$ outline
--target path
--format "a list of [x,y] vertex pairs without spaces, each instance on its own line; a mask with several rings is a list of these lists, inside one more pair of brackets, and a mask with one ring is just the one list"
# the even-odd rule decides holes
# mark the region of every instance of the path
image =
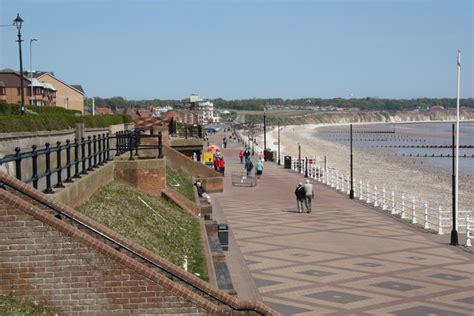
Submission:
[[[223,193],[212,195],[215,218],[220,222],[228,222],[231,234],[230,248],[227,259],[236,290],[242,299],[259,299],[284,315],[380,315],[384,314],[403,315],[471,315],[474,309],[473,256],[459,248],[446,245],[445,239],[402,223],[398,220],[353,200],[321,184],[317,184],[313,214],[296,213],[296,201],[293,193],[297,183],[305,181],[302,176],[271,162],[266,162],[263,176],[254,188],[232,186],[230,175],[232,171],[244,171],[238,157],[240,145],[232,143],[223,152],[226,159],[226,173]],[[211,143],[220,144],[223,134],[211,136]]]

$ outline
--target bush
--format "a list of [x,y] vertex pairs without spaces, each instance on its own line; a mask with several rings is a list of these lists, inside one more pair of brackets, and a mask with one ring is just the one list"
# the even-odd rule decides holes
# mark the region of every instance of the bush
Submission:
[[59,107],[46,107],[28,106],[27,108],[39,114],[33,114],[21,115],[21,106],[9,104],[0,104],[0,132],[14,132],[37,131],[64,130],[63,129],[75,128],[75,123],[84,123],[86,128],[101,128],[116,124],[128,123],[132,122],[132,118],[128,115],[121,114],[111,115],[87,116],[81,116],[79,111],[69,110]]

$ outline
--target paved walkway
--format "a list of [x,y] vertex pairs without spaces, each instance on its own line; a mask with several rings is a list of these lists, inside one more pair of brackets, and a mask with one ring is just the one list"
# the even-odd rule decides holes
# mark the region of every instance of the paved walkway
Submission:
[[[244,171],[237,155],[242,146],[232,143],[223,152],[226,159],[225,193],[212,194],[215,218],[228,223],[231,231],[230,249],[227,258],[234,285],[242,299],[259,299],[284,315],[459,315],[472,315],[474,309],[473,256],[459,248],[446,245],[446,238],[424,232],[345,196],[321,184],[316,185],[316,196],[312,214],[297,213],[294,192],[297,183],[305,180],[302,176],[271,162],[265,163],[265,172],[255,188],[232,186],[230,175],[232,171]],[[218,133],[210,139],[219,145],[223,135]]]

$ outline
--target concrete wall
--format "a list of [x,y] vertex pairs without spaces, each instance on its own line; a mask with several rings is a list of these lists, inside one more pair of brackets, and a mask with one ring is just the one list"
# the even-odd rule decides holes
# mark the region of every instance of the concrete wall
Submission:
[[111,162],[95,170],[91,173],[87,175],[83,175],[81,179],[75,179],[73,183],[67,183],[65,188],[57,189],[54,195],[53,195],[55,199],[71,207],[75,207],[85,203],[99,189],[103,186],[106,185],[114,180],[114,163]]

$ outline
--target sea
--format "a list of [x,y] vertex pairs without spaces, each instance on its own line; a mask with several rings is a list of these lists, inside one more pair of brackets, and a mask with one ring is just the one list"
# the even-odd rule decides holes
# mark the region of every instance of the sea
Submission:
[[[421,163],[451,172],[453,167],[453,154],[452,150],[453,138],[453,122],[426,122],[422,123],[397,123],[357,124],[353,125],[353,147],[375,152],[376,153],[382,151],[404,159],[411,160],[415,159]],[[459,151],[459,174],[470,176],[474,175],[474,122],[460,122]],[[316,130],[316,136],[328,141],[349,145],[350,141],[349,126],[333,126],[321,127]]]

